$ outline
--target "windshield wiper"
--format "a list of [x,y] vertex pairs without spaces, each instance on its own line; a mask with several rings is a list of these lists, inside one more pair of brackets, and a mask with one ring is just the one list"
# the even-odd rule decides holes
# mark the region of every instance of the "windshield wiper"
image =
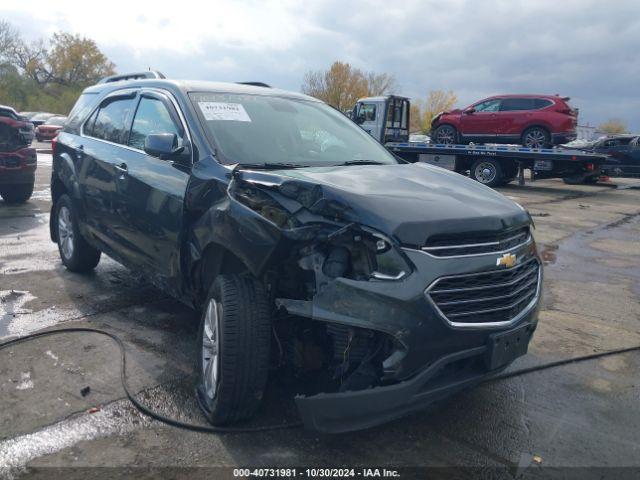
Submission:
[[337,165],[339,166],[354,165],[387,165],[387,163],[377,161],[373,160],[350,160]]
[[239,163],[234,166],[234,170],[241,169],[273,169],[296,168],[300,168],[304,167],[304,165],[288,163],[254,163],[256,164],[248,163]]

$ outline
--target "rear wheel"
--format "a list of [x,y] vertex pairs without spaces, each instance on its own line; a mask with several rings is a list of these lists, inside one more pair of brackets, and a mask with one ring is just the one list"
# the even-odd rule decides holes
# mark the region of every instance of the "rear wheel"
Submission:
[[599,179],[599,175],[584,176],[583,174],[577,174],[569,176],[563,178],[563,183],[570,185],[592,185],[597,183]]
[[441,125],[435,129],[433,135],[433,139],[434,143],[439,144],[454,144],[458,143],[458,133],[455,127],[448,125]]
[[491,159],[480,159],[472,164],[470,171],[471,178],[486,186],[493,187],[501,185],[505,182],[505,178],[503,169],[501,165],[498,161]]
[[217,425],[234,422],[251,417],[260,404],[267,381],[270,349],[271,324],[267,296],[261,284],[254,278],[238,275],[220,275],[215,280],[208,294],[200,325],[198,345],[198,376],[196,391],[200,406],[210,422]]
[[62,195],[58,200],[56,206],[56,220],[54,224],[56,229],[56,234],[59,252],[62,261],[68,270],[75,272],[86,272],[95,268],[100,260],[101,252],[88,244],[80,232],[78,224],[78,217],[71,200],[68,195]]
[[524,131],[522,138],[522,145],[529,148],[544,148],[550,145],[550,135],[548,131],[541,127],[533,127]]
[[31,184],[5,185],[0,187],[0,195],[6,203],[11,204],[25,203],[31,196],[33,192],[34,184],[30,183]]

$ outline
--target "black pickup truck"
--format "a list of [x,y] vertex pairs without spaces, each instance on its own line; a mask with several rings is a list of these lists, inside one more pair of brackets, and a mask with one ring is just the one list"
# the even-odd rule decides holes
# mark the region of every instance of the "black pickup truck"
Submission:
[[499,193],[459,175],[427,164],[407,164],[395,157],[344,115],[316,99],[258,84],[236,84],[127,77],[109,79],[84,91],[59,136],[53,152],[51,235],[67,268],[77,273],[97,266],[102,252],[144,275],[162,290],[202,312],[198,343],[197,399],[211,423],[222,425],[250,417],[259,405],[270,372],[290,376],[299,387],[296,404],[307,427],[326,432],[339,432],[369,427],[406,414],[482,380],[524,354],[537,324],[542,272],[528,211]]

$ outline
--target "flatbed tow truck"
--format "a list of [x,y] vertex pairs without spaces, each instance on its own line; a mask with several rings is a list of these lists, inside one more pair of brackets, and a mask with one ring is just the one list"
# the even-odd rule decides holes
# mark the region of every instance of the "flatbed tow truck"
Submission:
[[351,118],[395,155],[409,162],[423,162],[442,167],[463,174],[468,174],[472,179],[491,187],[503,185],[517,179],[520,186],[525,184],[524,170],[531,170],[531,180],[546,178],[562,178],[567,184],[596,183],[601,174],[601,165],[606,162],[607,156],[564,147],[548,148],[530,148],[512,145],[476,144],[462,145],[409,142],[410,108],[409,98],[393,95],[362,98],[356,104],[351,113]]

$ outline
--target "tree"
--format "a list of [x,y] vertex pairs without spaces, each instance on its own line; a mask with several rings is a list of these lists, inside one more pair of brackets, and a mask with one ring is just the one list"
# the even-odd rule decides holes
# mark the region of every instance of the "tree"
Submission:
[[309,71],[305,74],[303,84],[301,88],[302,92],[320,99],[342,111],[352,107],[360,97],[375,95],[380,95],[391,92],[396,86],[395,78],[389,74],[364,73],[359,69],[353,67],[348,63],[335,61],[328,70]]
[[115,66],[99,49],[94,41],[85,37],[62,32],[53,34],[51,49],[47,53],[46,60],[47,68],[51,81],[63,85],[84,86],[96,83],[99,79],[115,73]]
[[6,22],[0,20],[0,99],[20,110],[52,111],[62,114],[68,112],[75,102],[83,88],[94,83],[102,77],[115,73],[114,65],[99,49],[93,40],[77,35],[61,32],[55,33],[50,40],[38,39],[29,42],[23,38],[18,30]]
[[0,20],[0,62],[8,62],[10,59],[10,53],[20,37],[18,30],[6,21]]
[[425,132],[424,123],[423,105],[423,101],[419,99],[411,102],[410,113],[410,133],[418,132],[423,133]]
[[457,96],[453,91],[431,90],[428,96],[424,107],[424,111],[422,119],[422,123],[423,131],[427,132],[430,131],[432,119],[439,113],[453,108],[457,101]]
[[628,133],[628,129],[626,123],[619,119],[610,119],[600,125],[597,130],[603,133],[610,135],[621,134]]
[[396,91],[397,87],[396,81],[394,76],[386,73],[378,74],[374,72],[369,72],[367,75],[367,95],[372,96],[378,96],[393,93]]

